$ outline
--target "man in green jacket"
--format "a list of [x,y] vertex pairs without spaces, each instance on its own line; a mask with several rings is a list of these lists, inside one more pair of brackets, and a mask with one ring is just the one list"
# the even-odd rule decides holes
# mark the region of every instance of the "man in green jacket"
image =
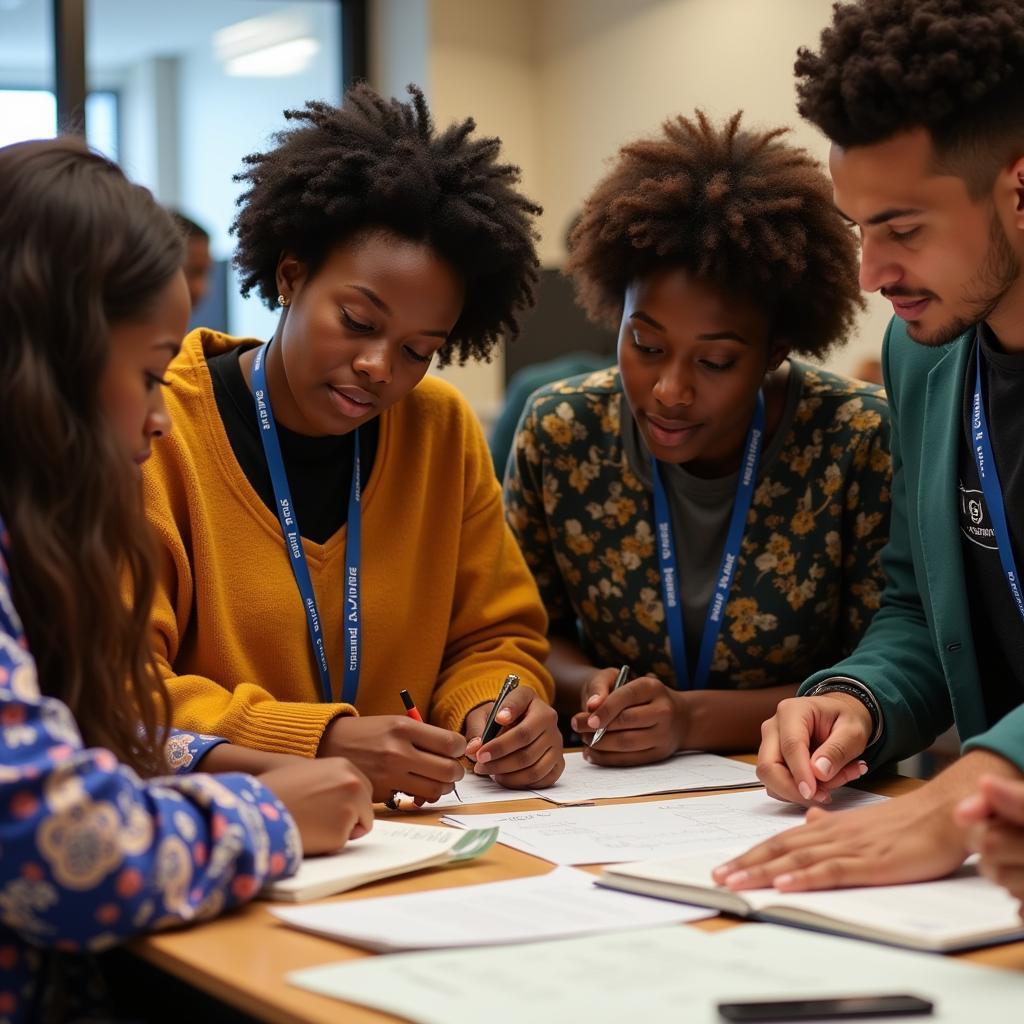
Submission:
[[881,609],[852,656],[809,679],[763,728],[758,773],[771,795],[811,806],[829,802],[829,791],[876,766],[920,752],[955,721],[964,743],[961,759],[911,795],[834,816],[813,808],[804,824],[718,868],[714,879],[735,889],[773,886],[784,891],[922,880],[947,874],[963,861],[972,843],[982,843],[990,873],[1019,893],[1024,875],[1024,831],[1004,809],[1006,796],[1024,814],[1024,605],[1016,567],[1024,568],[1024,107],[1024,11],[1019,0],[864,0],[837,5],[818,54],[802,49],[796,65],[800,112],[828,135],[835,203],[862,235],[861,286],[891,300],[895,316],[886,334],[882,359],[893,421],[893,485],[890,542],[883,556],[887,581]]

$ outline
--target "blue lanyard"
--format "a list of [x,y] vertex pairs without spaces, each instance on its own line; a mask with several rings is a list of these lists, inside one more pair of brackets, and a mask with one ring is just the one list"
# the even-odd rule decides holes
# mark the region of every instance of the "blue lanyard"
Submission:
[[765,406],[763,392],[759,392],[755,412],[746,440],[737,490],[722,558],[719,568],[715,587],[707,613],[695,673],[691,680],[687,659],[682,610],[679,594],[680,585],[669,503],[660,475],[657,460],[652,458],[656,543],[660,565],[661,587],[671,654],[678,689],[707,689],[710,666],[735,570],[756,481],[765,428]]
[[986,504],[995,534],[1000,558],[1010,591],[1020,614],[1024,620],[1024,599],[1021,592],[1005,512],[1005,508],[995,460],[990,439],[982,392],[983,353],[981,339],[978,338],[976,356],[976,384],[972,408],[973,452]]
[[[270,342],[257,351],[252,368],[252,379],[260,434],[274,492],[276,508],[287,550],[290,554],[293,573],[303,602],[309,634],[319,672],[323,700],[328,703],[334,700],[320,617],[286,475],[266,380],[265,356]],[[341,700],[355,705],[359,682],[361,655],[361,608],[360,599],[361,577],[361,490],[359,432],[354,431],[354,463],[349,501],[345,558],[344,607],[345,634],[348,642]]]

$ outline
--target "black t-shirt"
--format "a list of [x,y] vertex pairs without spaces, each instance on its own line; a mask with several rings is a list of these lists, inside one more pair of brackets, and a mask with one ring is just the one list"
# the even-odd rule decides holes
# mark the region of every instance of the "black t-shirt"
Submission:
[[1024,353],[1005,353],[985,324],[978,327],[978,339],[967,366],[962,411],[963,440],[959,460],[959,520],[973,635],[988,718],[993,724],[1024,701],[1024,623],[1009,589],[976,466],[971,425],[978,342],[984,350],[983,394],[988,425],[1016,566],[1024,572],[1024,370]]
[[[338,436],[312,437],[296,434],[277,422],[277,432],[301,537],[322,545],[346,523],[353,467],[354,433]],[[235,457],[249,482],[268,509],[276,515],[277,507],[257,423],[255,400],[245,381],[239,362],[244,346],[208,359],[216,404]],[[362,484],[364,491],[372,471],[379,437],[379,418],[375,417],[359,429]]]

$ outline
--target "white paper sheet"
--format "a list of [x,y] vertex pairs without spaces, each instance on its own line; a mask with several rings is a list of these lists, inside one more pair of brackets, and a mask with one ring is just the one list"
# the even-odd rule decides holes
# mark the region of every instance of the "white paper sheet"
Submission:
[[[445,809],[487,803],[533,800],[537,799],[537,794],[531,791],[513,790],[504,787],[493,781],[487,776],[477,776],[468,768],[466,775],[456,785],[458,796],[453,793],[447,794],[437,801],[424,806],[423,810]],[[411,798],[403,796],[400,803],[401,809],[409,809],[413,807]]]
[[587,763],[579,751],[565,754],[565,771],[556,784],[544,790],[520,791],[506,789],[486,776],[478,776],[469,771],[458,785],[460,800],[452,793],[427,806],[431,809],[445,809],[493,802],[541,799],[560,805],[581,804],[600,799],[621,799],[645,795],[760,786],[754,766],[717,755],[700,752],[686,752],[657,764],[623,768],[601,767]]
[[514,943],[664,925],[714,916],[712,911],[597,888],[594,875],[563,866],[543,876],[356,901],[338,901],[299,908],[275,909],[271,912],[294,927],[379,952]]
[[[803,822],[805,812],[801,807],[776,801],[759,791],[625,805],[607,805],[480,815],[445,815],[442,822],[464,828],[499,826],[498,842],[557,864],[598,864],[719,851],[726,856]],[[836,810],[875,802],[883,798],[849,788],[836,792],[832,805]]]
[[930,954],[915,953],[779,926],[752,924],[714,933],[676,927],[477,950],[400,954],[311,968],[287,975],[289,982],[321,994],[372,1007],[421,1024],[447,1024],[486,1017],[488,1024],[513,1024],[582,1021],[591,1024],[655,1021],[721,1024],[714,1004],[726,1000],[907,992],[933,1000],[937,1008],[929,1024],[963,1024],[967,1021],[1001,1024],[1020,1021],[1024,999],[1024,973],[979,967]]
[[686,752],[656,764],[621,768],[600,767],[584,760],[581,753],[567,753],[565,771],[556,784],[545,790],[537,790],[536,795],[559,805],[584,803],[598,799],[627,798],[645,795],[760,786],[754,766],[717,755],[699,752]]

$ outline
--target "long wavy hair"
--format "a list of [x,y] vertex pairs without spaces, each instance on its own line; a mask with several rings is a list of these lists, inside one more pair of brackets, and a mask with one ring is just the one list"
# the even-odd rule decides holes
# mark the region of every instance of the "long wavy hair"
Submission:
[[73,138],[65,138],[0,147],[0,511],[10,536],[9,560],[14,601],[23,622],[43,692],[68,704],[88,745],[105,747],[145,777],[166,770],[163,749],[168,713],[167,694],[150,652],[149,617],[155,583],[154,554],[142,510],[140,485],[99,400],[101,379],[109,358],[111,325],[145,315],[183,263],[183,241],[171,219],[146,189],[130,183],[117,166]]

